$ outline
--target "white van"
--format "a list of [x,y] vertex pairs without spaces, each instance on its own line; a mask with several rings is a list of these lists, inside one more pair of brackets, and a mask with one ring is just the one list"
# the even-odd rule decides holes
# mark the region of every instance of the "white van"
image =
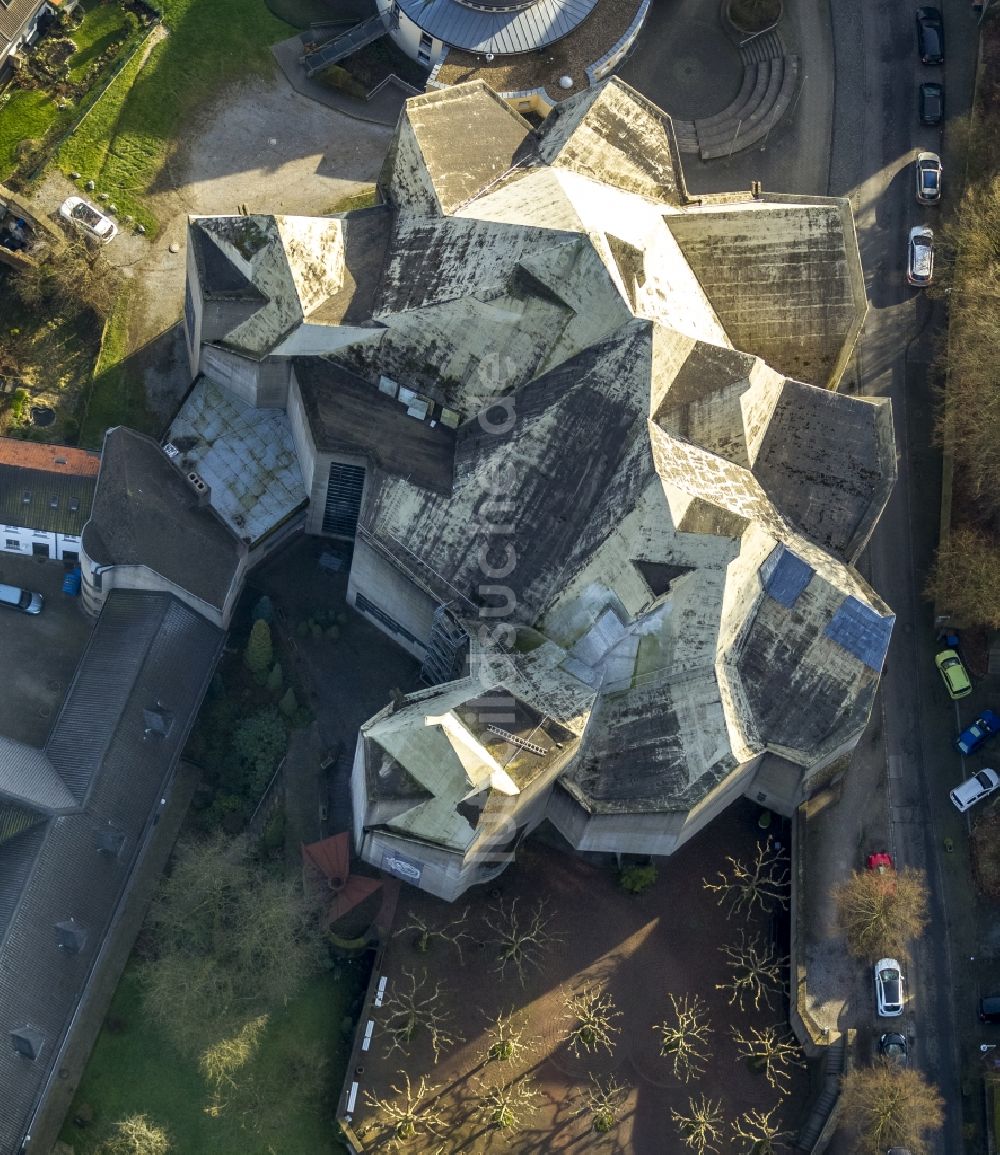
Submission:
[[39,614],[44,606],[44,600],[41,594],[32,592],[10,585],[0,584],[0,605],[30,614]]

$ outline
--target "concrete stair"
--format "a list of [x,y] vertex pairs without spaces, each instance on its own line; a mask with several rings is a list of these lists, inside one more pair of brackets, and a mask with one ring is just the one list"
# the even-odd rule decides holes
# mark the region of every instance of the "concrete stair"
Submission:
[[385,35],[386,31],[380,15],[376,14],[345,32],[341,31],[314,50],[305,54],[301,59],[307,76],[311,77]]
[[[711,117],[697,119],[692,122],[674,121],[680,152],[698,152],[702,160],[716,159],[749,148],[763,140],[787,112],[798,88],[799,57],[786,55],[781,36],[774,30],[748,40],[740,50],[745,70],[739,92],[726,108]],[[693,140],[688,126],[694,126]]]
[[811,1151],[819,1138],[839,1095],[840,1079],[844,1069],[846,1048],[845,1035],[839,1034],[829,1045],[825,1058],[823,1087],[797,1139],[796,1150]]

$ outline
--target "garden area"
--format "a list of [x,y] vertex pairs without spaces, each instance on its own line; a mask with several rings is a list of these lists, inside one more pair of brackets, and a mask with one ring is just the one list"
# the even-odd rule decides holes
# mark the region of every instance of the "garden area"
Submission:
[[358,1090],[343,1116],[365,1151],[446,1149],[466,1152],[590,1150],[658,1155],[665,1151],[761,1152],[793,1137],[806,1107],[809,1073],[787,1022],[787,937],[788,865],[784,850],[757,827],[757,810],[740,802],[668,860],[623,869],[589,864],[555,846],[557,835],[534,836],[518,851],[518,860],[493,884],[451,905],[404,887],[380,970],[385,992],[368,1013],[375,1023],[369,1047],[350,1059]]

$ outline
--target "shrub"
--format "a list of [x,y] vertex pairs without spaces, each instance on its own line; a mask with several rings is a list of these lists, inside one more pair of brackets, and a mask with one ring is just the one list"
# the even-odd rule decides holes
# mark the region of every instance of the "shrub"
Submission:
[[273,693],[277,693],[282,689],[283,683],[283,670],[280,662],[276,662],[267,677],[266,686],[269,691]]
[[619,884],[627,891],[633,894],[641,894],[652,886],[657,877],[657,871],[655,865],[651,863],[646,865],[634,865],[624,868],[619,875]]
[[245,663],[252,673],[260,680],[265,679],[273,661],[273,647],[270,630],[266,621],[259,619],[253,624],[245,653]]
[[285,717],[290,719],[296,716],[298,709],[298,705],[295,693],[293,688],[290,685],[279,703],[279,710]]

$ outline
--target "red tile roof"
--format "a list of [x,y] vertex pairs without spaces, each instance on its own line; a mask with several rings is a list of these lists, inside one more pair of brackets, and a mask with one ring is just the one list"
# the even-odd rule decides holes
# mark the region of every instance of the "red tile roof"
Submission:
[[100,465],[100,454],[69,447],[34,443],[11,438],[0,438],[0,465],[12,465],[64,475],[91,477],[97,477]]

